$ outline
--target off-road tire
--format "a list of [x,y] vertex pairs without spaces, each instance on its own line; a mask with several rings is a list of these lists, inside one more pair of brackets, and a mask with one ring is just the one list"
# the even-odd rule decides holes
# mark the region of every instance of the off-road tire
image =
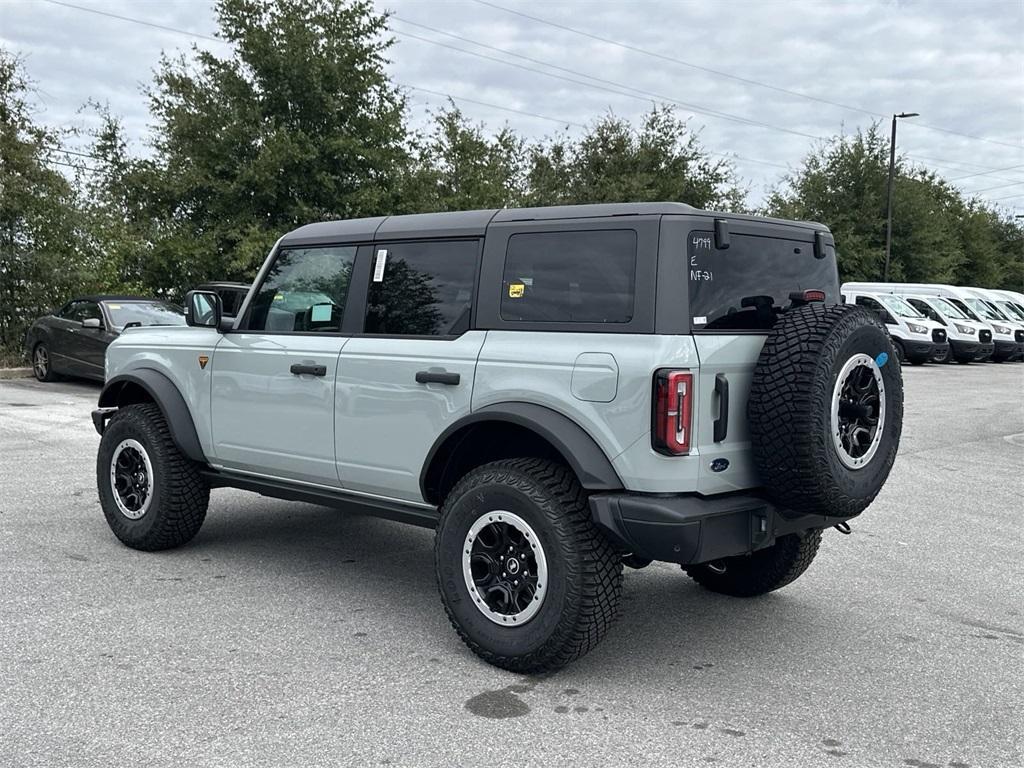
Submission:
[[683,566],[688,575],[703,587],[717,593],[738,597],[753,597],[762,595],[790,584],[807,570],[818,551],[822,535],[822,530],[811,530],[801,535],[792,534],[779,537],[773,545],[750,554],[726,558],[710,564]]
[[[556,670],[589,652],[602,639],[617,617],[622,587],[622,557],[590,520],[586,495],[572,471],[561,465],[542,459],[520,458],[493,462],[474,469],[461,478],[444,501],[435,539],[435,568],[442,601],[452,625],[470,650],[489,663],[517,673],[542,673]],[[497,625],[477,608],[465,582],[462,560],[467,532],[480,515],[497,510],[509,511],[525,520],[535,531],[547,559],[547,592],[538,612],[522,626]]]
[[[103,433],[97,457],[97,482],[101,505],[108,524],[116,537],[124,544],[134,549],[146,551],[164,550],[185,544],[195,536],[204,521],[209,501],[209,486],[200,473],[198,464],[184,456],[175,445],[163,414],[155,404],[146,403],[121,407],[109,421]],[[125,439],[136,440],[143,446],[152,464],[154,477],[149,480],[152,496],[149,508],[141,518],[132,520],[121,512],[115,500],[110,477],[111,461],[117,446]]]
[[[897,452],[902,427],[903,387],[900,366],[891,363],[896,352],[890,337],[878,316],[858,306],[814,303],[784,313],[772,329],[762,349],[753,376],[748,407],[753,459],[767,493],[784,516],[821,515],[849,518],[860,513],[873,501],[889,474]],[[870,358],[878,368],[884,391],[885,417],[878,446],[863,465],[853,469],[844,463],[834,442],[831,423],[833,395],[842,366],[860,355]]]

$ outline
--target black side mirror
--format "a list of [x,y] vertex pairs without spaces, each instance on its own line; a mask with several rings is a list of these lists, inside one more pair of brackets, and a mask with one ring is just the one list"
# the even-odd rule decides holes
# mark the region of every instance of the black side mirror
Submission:
[[89,329],[98,330],[103,327],[102,321],[98,318],[87,318],[82,320],[81,324],[84,329]]
[[190,291],[186,294],[184,304],[186,324],[190,326],[212,328],[221,330],[222,309],[220,297],[213,291]]

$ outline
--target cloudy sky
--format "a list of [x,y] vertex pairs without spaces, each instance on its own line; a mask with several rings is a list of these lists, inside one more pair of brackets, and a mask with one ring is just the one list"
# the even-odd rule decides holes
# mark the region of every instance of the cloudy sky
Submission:
[[[636,119],[655,102],[674,104],[710,151],[732,156],[754,203],[820,138],[890,119],[892,112],[919,112],[921,116],[899,122],[899,152],[1012,213],[1024,213],[1024,0],[861,0],[857,3],[804,0],[676,0],[672,2],[581,2],[493,0],[390,0],[376,5],[393,13],[392,74],[408,91],[415,121],[453,97],[467,115],[495,129],[506,122],[530,138],[567,130],[572,135],[605,111]],[[140,88],[149,81],[161,51],[187,50],[191,44],[225,53],[225,45],[210,39],[217,29],[210,0],[0,0],[0,43],[22,55],[38,89],[38,119],[54,126],[87,124],[79,108],[88,97],[106,102],[124,119],[135,153],[145,153],[149,119]]]

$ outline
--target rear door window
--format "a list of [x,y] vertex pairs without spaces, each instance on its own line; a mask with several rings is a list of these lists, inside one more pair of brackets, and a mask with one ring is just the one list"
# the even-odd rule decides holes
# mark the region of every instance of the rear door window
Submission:
[[508,321],[575,323],[628,323],[634,316],[637,236],[634,230],[601,230],[514,234],[509,238],[504,269],[500,309],[501,318]]
[[459,335],[469,329],[473,294],[479,257],[479,240],[453,240],[391,243],[379,243],[374,246],[373,268],[368,295],[364,331],[368,334],[431,336],[448,336]]
[[715,249],[714,232],[710,231],[691,231],[688,241],[688,256],[690,312],[693,330],[765,330],[772,327],[780,311],[791,305],[790,294],[811,290],[824,291],[826,304],[836,304],[839,299],[839,286],[834,247],[827,245],[825,258],[815,259],[813,242],[732,233],[729,248]]

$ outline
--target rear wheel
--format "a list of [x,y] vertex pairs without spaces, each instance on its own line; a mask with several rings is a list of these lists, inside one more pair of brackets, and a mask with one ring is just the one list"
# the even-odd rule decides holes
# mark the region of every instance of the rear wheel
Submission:
[[32,360],[33,373],[36,379],[41,382],[51,382],[56,381],[58,377],[53,370],[49,350],[45,343],[40,342],[33,347]]
[[821,541],[822,530],[812,530],[801,535],[793,534],[780,537],[774,545],[751,554],[727,558],[712,562],[683,568],[694,580],[711,591],[737,597],[752,597],[762,595],[790,584],[806,571],[816,555]]
[[538,673],[556,670],[586,653],[602,639],[617,615],[622,583],[622,557],[589,520],[586,496],[570,469],[546,460],[523,458],[494,462],[472,470],[457,483],[444,502],[435,543],[435,565],[442,601],[455,630],[472,651],[489,663],[519,673]]
[[155,404],[147,403],[121,407],[112,418],[103,433],[97,457],[97,479],[100,502],[108,524],[117,538],[131,548],[148,551],[168,549],[188,542],[195,536],[204,521],[209,499],[209,488],[196,463],[183,456],[174,443],[163,415]]

